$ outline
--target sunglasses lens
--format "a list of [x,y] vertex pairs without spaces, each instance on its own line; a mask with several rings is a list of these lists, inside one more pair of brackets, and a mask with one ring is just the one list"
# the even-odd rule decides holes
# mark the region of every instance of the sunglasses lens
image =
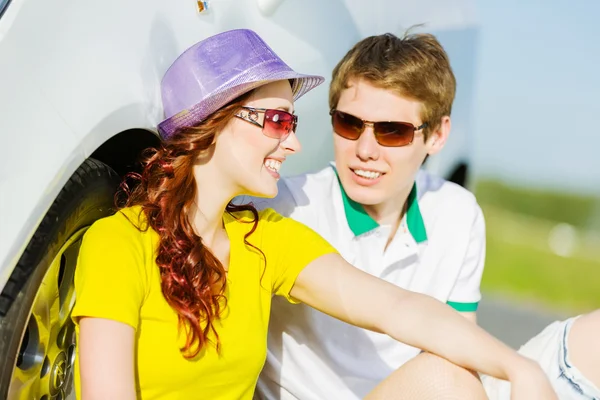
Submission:
[[341,112],[336,110],[332,114],[332,124],[334,132],[345,139],[353,140],[357,140],[360,136],[363,130],[364,126],[362,120],[349,114]]
[[414,128],[412,124],[397,122],[377,122],[375,125],[375,132],[378,143],[383,146],[394,147],[406,146],[412,142],[414,135]]
[[[392,147],[397,147],[409,145],[413,141],[415,129],[412,124],[403,122],[374,122],[374,128],[375,136],[378,143],[383,146]],[[364,121],[357,117],[337,110],[332,111],[332,123],[334,131],[341,137],[351,140],[357,140],[364,130]]]
[[290,133],[296,130],[297,124],[297,116],[282,110],[269,109],[265,111],[265,121],[263,131],[264,134],[269,137],[281,140],[285,140]]

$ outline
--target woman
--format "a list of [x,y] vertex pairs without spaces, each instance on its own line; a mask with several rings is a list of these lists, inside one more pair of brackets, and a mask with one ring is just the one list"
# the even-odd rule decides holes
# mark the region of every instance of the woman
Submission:
[[216,35],[191,47],[168,69],[161,86],[167,120],[158,125],[163,141],[161,149],[151,151],[144,162],[145,168],[133,190],[126,189],[125,205],[118,213],[94,224],[87,232],[82,245],[76,277],[77,302],[73,314],[77,326],[79,345],[76,378],[79,396],[84,399],[250,399],[266,355],[266,337],[272,293],[283,296],[292,302],[302,302],[350,323],[384,333],[470,369],[512,381],[515,399],[553,399],[553,394],[541,370],[444,305],[428,297],[407,292],[351,267],[319,236],[305,226],[267,210],[258,214],[252,206],[234,206],[229,201],[240,194],[275,197],[281,162],[301,148],[294,132],[298,119],[293,113],[293,101],[322,82],[324,78],[294,73],[253,31],[237,30]]

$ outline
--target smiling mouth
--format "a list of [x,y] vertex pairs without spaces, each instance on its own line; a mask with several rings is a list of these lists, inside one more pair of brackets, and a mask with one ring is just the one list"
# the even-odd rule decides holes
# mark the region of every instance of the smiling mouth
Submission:
[[281,161],[273,159],[265,159],[265,160],[264,164],[266,168],[273,172],[278,173],[281,167],[282,163]]
[[354,172],[353,173],[363,178],[368,179],[376,179],[383,175],[384,175],[384,173],[375,171],[371,171],[359,169],[350,169]]

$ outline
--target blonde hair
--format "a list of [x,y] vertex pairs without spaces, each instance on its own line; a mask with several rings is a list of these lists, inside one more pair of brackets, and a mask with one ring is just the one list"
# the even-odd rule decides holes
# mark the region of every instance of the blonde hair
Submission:
[[418,101],[422,104],[421,115],[422,122],[427,122],[428,126],[424,131],[425,139],[433,131],[439,127],[442,117],[450,115],[456,89],[456,82],[447,54],[434,35],[421,33],[415,34],[406,34],[401,38],[389,33],[381,35],[368,37],[357,43],[343,58],[333,70],[329,94],[329,105],[331,109],[336,108],[342,91],[347,88],[351,79],[363,79],[374,86],[394,92],[401,96]]

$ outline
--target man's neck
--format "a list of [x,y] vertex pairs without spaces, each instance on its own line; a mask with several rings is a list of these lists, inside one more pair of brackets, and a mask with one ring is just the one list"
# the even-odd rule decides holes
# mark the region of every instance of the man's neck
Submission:
[[408,186],[403,192],[391,199],[388,199],[386,202],[375,205],[363,205],[364,211],[380,225],[386,225],[391,227],[390,234],[385,248],[390,244],[398,229],[401,221],[407,210],[407,202],[412,186]]
[[367,214],[380,225],[386,225],[391,226],[402,219],[404,212],[406,202],[406,198],[403,202],[398,204],[382,205],[384,204],[372,205],[362,205]]

